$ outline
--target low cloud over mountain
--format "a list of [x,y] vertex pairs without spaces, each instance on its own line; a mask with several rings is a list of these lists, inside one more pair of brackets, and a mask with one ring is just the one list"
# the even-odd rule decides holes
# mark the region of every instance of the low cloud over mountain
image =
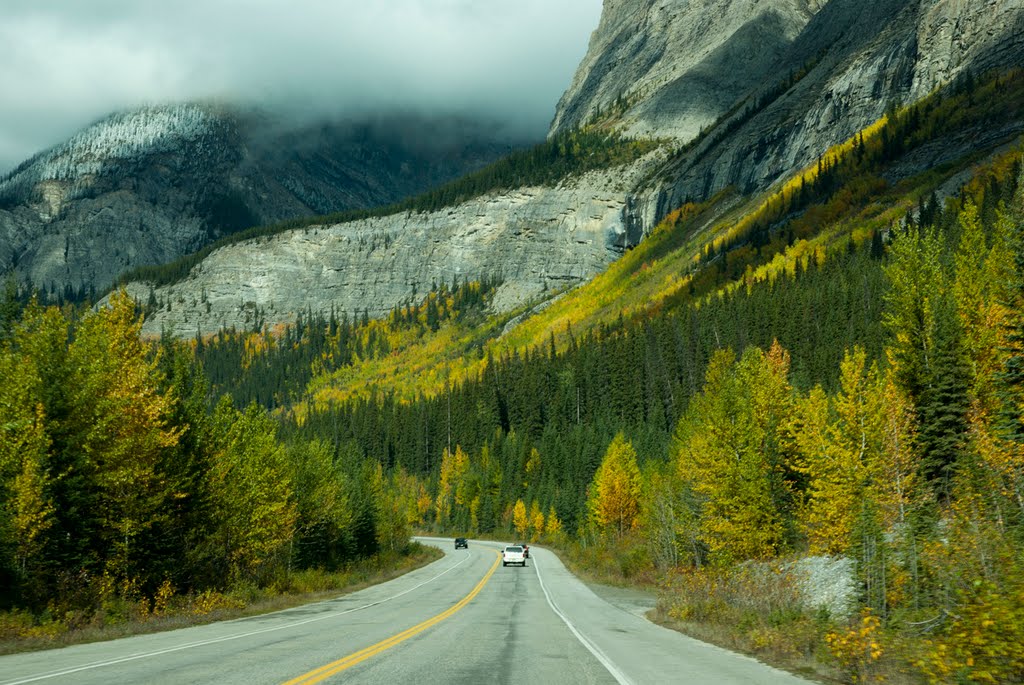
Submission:
[[212,98],[279,108],[289,113],[314,119],[395,109],[498,116],[522,134],[542,136],[553,114],[553,105],[578,64],[601,9],[601,0],[523,0],[515,3],[472,0],[390,0],[386,2],[299,0],[283,5],[265,0],[246,4],[225,0],[184,0],[174,3],[152,0],[99,0],[85,4],[63,0],[11,0],[6,2],[0,34],[6,57],[0,64],[0,90],[6,94],[0,117],[0,173],[38,151],[62,140],[88,123],[114,110],[140,104]]

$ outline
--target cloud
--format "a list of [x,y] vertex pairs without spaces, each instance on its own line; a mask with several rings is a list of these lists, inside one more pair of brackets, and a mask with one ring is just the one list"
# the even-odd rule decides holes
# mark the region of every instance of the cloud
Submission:
[[6,56],[0,63],[0,92],[5,93],[0,113],[0,173],[111,111],[146,103],[212,98],[282,109],[297,115],[320,117],[394,109],[473,113],[494,116],[538,137],[546,130],[559,96],[568,84],[599,18],[601,0],[293,0],[287,3],[276,0],[89,0],[6,0],[0,38]]

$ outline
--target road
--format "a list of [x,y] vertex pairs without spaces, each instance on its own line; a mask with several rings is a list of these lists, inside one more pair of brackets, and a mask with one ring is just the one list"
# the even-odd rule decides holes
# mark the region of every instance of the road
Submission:
[[0,685],[123,683],[290,683],[343,682],[366,683],[628,683],[692,683],[789,685],[808,682],[742,656],[684,637],[604,601],[566,570],[553,553],[533,547],[527,568],[501,567],[495,543],[470,541],[469,550],[454,550],[450,539],[421,539],[444,549],[446,557],[395,580],[329,601],[255,617],[60,649],[0,657]]

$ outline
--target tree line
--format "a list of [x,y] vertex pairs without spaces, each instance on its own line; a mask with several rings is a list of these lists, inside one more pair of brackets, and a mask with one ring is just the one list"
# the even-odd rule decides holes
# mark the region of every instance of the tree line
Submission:
[[[423,476],[431,495],[418,523],[441,530],[583,541],[616,549],[626,540],[640,541],[643,564],[695,570],[690,579],[728,573],[741,562],[770,560],[793,554],[843,555],[854,560],[858,603],[867,617],[850,632],[833,627],[826,637],[829,649],[861,678],[883,651],[858,647],[911,640],[914,667],[929,678],[972,677],[1011,680],[1023,676],[1020,592],[1024,589],[1024,567],[1018,554],[1024,534],[1024,348],[1024,196],[1015,162],[977,179],[947,203],[923,198],[919,210],[891,230],[882,260],[870,243],[785,279],[641,321],[624,321],[544,346],[489,358],[478,378],[410,403],[389,396],[359,400],[310,412],[300,427],[332,445],[355,445],[386,464]],[[683,590],[678,602],[696,601]],[[921,625],[932,637],[920,641]]]

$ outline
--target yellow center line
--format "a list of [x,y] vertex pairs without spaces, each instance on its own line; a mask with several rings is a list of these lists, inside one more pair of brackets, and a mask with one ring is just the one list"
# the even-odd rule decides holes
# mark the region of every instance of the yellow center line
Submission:
[[382,641],[288,681],[283,685],[309,685],[320,682],[396,645],[424,631],[451,616],[463,608],[481,591],[495,571],[500,560],[500,554],[486,574],[471,592],[454,605],[443,612],[418,624]]

